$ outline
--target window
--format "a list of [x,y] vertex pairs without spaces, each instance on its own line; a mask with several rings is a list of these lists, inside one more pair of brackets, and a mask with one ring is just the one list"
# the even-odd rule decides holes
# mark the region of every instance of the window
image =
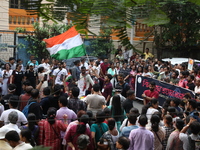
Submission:
[[10,6],[8,7],[13,8],[20,9],[24,9],[24,5],[23,5],[25,1],[26,0],[10,0],[9,3],[10,1]]

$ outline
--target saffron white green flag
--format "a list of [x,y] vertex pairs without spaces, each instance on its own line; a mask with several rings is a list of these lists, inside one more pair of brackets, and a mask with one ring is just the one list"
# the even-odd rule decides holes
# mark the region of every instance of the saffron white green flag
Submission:
[[84,47],[83,42],[80,35],[76,30],[74,26],[65,32],[59,35],[48,39],[44,39],[44,40],[46,43],[46,47],[49,52],[51,56],[52,57],[58,60],[69,59],[69,58],[78,57],[86,55],[86,52]]

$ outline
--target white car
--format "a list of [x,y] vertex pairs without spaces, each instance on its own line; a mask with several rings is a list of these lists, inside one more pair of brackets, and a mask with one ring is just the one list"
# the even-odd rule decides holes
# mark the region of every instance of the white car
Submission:
[[[169,62],[170,61],[172,65],[186,63],[188,63],[189,59],[190,58],[165,58],[163,59],[162,60],[162,61],[166,61]],[[194,63],[200,63],[200,60],[198,60],[194,59]]]

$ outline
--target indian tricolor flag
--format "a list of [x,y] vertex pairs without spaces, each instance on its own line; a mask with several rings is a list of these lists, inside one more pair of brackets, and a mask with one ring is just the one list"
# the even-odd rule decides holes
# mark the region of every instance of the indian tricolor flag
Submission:
[[48,50],[51,56],[52,57],[58,60],[68,59],[70,58],[84,56],[86,53],[83,43],[83,42],[80,35],[76,30],[74,26],[73,27],[66,31],[66,32],[54,37],[48,39],[44,39],[44,40],[46,43],[47,50]]

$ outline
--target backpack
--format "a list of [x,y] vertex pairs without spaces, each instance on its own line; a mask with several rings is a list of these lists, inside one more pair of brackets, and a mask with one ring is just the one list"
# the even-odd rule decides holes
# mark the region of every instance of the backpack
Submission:
[[23,114],[27,117],[28,116],[29,108],[31,104],[35,103],[37,102],[31,102],[31,103],[26,105],[22,111]]
[[200,136],[197,140],[193,140],[189,134],[188,138],[189,142],[189,150],[199,150],[200,148]]

